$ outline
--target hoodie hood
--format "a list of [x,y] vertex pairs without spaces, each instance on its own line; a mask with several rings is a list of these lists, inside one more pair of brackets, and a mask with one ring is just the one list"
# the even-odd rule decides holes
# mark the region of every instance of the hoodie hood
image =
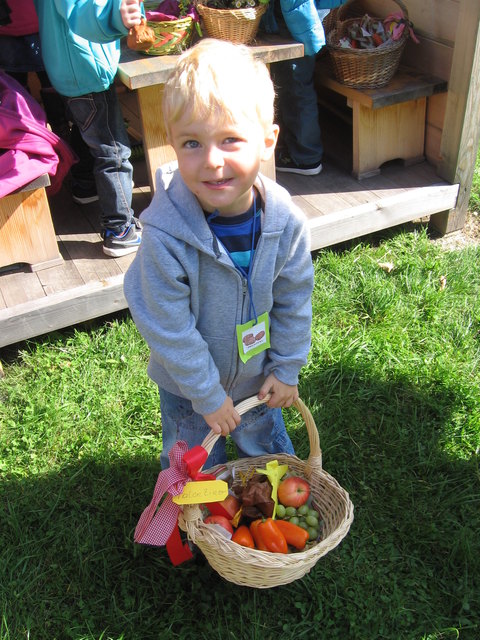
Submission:
[[[164,165],[158,169],[156,175],[156,191],[151,203],[140,216],[141,221],[144,226],[150,225],[179,240],[203,250],[213,252],[212,234],[202,209],[197,199],[186,186],[178,170],[178,165],[174,162]],[[281,187],[265,176],[260,174],[254,185],[261,197],[264,204],[264,214],[262,220],[262,234],[281,233],[288,222],[291,213],[283,206],[279,206],[289,194]],[[267,214],[271,211],[275,211],[275,216]],[[179,226],[179,216],[183,223]],[[270,188],[275,183],[275,189]]]

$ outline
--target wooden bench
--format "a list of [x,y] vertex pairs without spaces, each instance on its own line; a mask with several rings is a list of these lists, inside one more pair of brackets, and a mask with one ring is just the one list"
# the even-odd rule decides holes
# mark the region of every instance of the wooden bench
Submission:
[[[401,159],[408,165],[423,161],[427,97],[447,91],[447,83],[441,79],[423,74],[405,67],[401,67],[390,83],[384,87],[376,89],[356,89],[342,84],[328,75],[328,61],[324,58],[320,58],[316,70],[316,84],[319,101],[323,107],[329,108],[328,95],[340,95],[346,99],[346,105],[351,111],[352,135],[352,174],[359,180],[376,175],[380,172],[380,166],[389,160]],[[338,111],[332,102],[332,109]]]
[[31,271],[36,271],[63,263],[63,259],[59,251],[45,189],[50,183],[48,175],[44,175],[18,190],[0,199],[0,267],[23,263],[29,264]]

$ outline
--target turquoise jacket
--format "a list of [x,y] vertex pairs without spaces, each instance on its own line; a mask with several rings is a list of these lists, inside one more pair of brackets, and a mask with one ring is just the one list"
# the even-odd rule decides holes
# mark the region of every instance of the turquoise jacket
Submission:
[[116,74],[120,56],[120,39],[128,33],[121,20],[120,9],[121,0],[34,0],[38,16],[43,61],[50,80],[55,88],[61,95],[73,97],[106,90],[111,85]]
[[[325,44],[325,36],[322,21],[331,9],[342,5],[347,0],[279,0],[281,11],[287,27],[293,39],[303,44],[305,55],[315,55]],[[262,26],[267,33],[277,33],[278,29],[274,13],[274,5],[276,0],[270,0],[268,10],[263,19]]]

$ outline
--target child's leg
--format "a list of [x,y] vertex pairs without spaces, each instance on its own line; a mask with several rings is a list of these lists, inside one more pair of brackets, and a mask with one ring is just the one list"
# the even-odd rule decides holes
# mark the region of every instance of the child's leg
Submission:
[[239,457],[253,457],[262,455],[279,453],[294,454],[294,449],[285,427],[281,409],[271,409],[264,404],[252,409],[242,416],[242,423],[233,431],[231,435],[237,447]]
[[121,234],[132,222],[133,212],[131,207],[132,197],[132,183],[133,169],[129,159],[131,151],[129,138],[125,128],[123,117],[113,84],[108,90],[77,97],[66,98],[71,115],[91,153],[95,160],[94,165],[95,178],[99,200],[102,211],[102,227]]
[[297,165],[310,165],[321,161],[323,156],[323,143],[318,118],[318,111],[317,96],[314,84],[315,56],[305,56],[300,59],[279,61],[272,66],[272,72],[277,88],[277,95],[278,109],[283,127],[281,131],[281,138],[288,150],[288,154]]
[[[200,445],[211,430],[200,414],[194,412],[190,401],[170,393],[159,388],[162,426],[163,449],[160,457],[162,470],[168,468],[170,464],[168,453],[175,443],[180,440],[186,441],[189,449],[196,445]],[[204,465],[204,469],[226,462],[225,438],[220,437]]]

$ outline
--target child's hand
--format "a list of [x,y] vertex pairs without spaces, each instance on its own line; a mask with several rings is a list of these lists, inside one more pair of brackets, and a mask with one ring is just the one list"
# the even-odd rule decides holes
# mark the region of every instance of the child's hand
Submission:
[[135,25],[141,24],[142,14],[140,8],[139,0],[122,0],[120,7],[120,12],[122,21],[125,27],[129,29]]
[[260,401],[269,393],[271,393],[271,397],[267,404],[270,408],[289,407],[299,398],[298,385],[288,385],[280,381],[272,374],[270,374],[265,381],[257,396]]
[[241,423],[241,417],[235,409],[231,398],[227,396],[226,400],[220,409],[212,413],[203,415],[203,417],[214,433],[226,436],[236,428]]

